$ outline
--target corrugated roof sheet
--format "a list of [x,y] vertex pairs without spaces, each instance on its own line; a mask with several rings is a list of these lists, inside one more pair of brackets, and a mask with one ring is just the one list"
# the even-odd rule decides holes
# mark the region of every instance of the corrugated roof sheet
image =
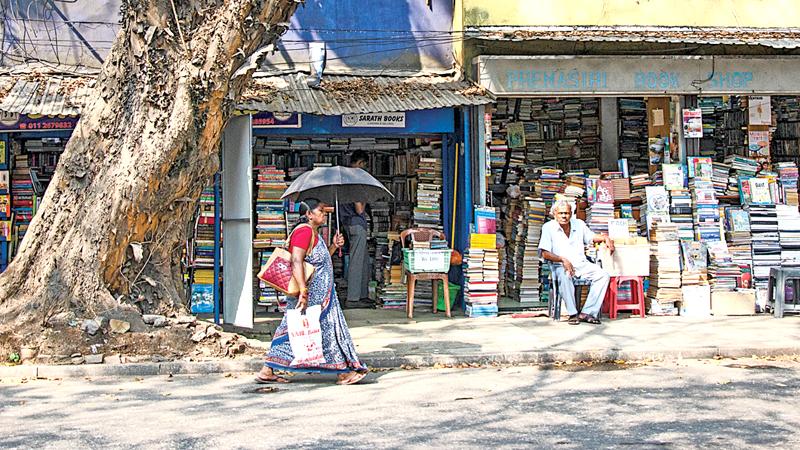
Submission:
[[451,77],[437,76],[402,77],[325,75],[319,88],[310,88],[306,82],[307,76],[301,73],[279,76],[254,78],[243,94],[237,109],[245,111],[290,112],[325,115],[335,115],[356,113],[386,112],[444,108],[465,105],[477,105],[490,103],[494,100],[486,90],[470,82],[457,80]]
[[37,74],[29,74],[25,75],[8,75],[0,77],[0,112],[34,115],[63,116],[78,116],[93,90],[94,82],[94,77],[82,76],[78,77]]
[[471,27],[467,29],[467,37],[489,40],[523,41],[528,40],[578,41],[599,42],[642,42],[680,44],[743,45],[763,46],[780,49],[791,49],[800,48],[800,28],[732,28],[710,27],[656,27],[622,26],[538,26],[534,27]]
[[[490,94],[482,88],[470,82],[457,80],[448,76],[393,77],[379,76],[326,76],[318,89],[312,89],[306,83],[306,74],[290,74],[286,75],[253,78],[247,87],[237,108],[242,111],[294,112],[325,115],[337,115],[351,113],[390,112],[485,104],[493,101]],[[0,75],[0,111],[12,113],[60,116],[77,116],[88,100],[94,85],[94,77],[37,74]]]

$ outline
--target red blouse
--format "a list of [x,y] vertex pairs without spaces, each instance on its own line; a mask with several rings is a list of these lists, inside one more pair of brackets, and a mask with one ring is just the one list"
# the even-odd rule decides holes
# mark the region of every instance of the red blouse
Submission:
[[306,226],[301,226],[294,230],[291,234],[289,245],[289,251],[291,252],[294,247],[298,247],[303,249],[308,250],[312,241],[313,237],[315,246],[317,237],[313,235],[312,227]]

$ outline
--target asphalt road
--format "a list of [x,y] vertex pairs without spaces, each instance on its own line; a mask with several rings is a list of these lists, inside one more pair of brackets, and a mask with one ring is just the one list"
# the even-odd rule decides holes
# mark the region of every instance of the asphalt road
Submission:
[[249,374],[70,380],[0,380],[0,446],[16,448],[467,448],[495,447],[514,448],[714,448],[800,447],[800,363],[797,358],[774,360],[765,359],[690,361],[633,365],[566,366],[545,368],[525,366],[464,369],[397,370],[370,374],[365,385],[335,386],[331,377],[297,375],[291,385],[278,385],[276,390],[258,390]]

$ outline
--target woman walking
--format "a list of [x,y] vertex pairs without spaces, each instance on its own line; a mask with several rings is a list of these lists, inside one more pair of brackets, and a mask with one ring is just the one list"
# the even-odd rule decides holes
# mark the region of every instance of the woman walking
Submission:
[[[337,384],[355,384],[366,376],[368,369],[359,361],[335,290],[333,269],[331,255],[344,244],[343,236],[337,233],[333,240],[333,245],[327,247],[319,235],[319,228],[325,221],[324,203],[314,199],[307,199],[300,203],[300,222],[290,234],[289,241],[293,274],[300,287],[300,293],[297,298],[289,297],[287,301],[287,309],[296,308],[303,310],[308,306],[321,305],[320,323],[321,327],[324,363],[312,365],[290,365],[293,359],[293,354],[288,337],[287,320],[285,315],[276,331],[263,368],[256,377],[257,383],[288,383],[289,380],[274,373],[273,369],[288,371],[327,373],[338,373]],[[313,275],[307,286],[303,260],[316,268]]]

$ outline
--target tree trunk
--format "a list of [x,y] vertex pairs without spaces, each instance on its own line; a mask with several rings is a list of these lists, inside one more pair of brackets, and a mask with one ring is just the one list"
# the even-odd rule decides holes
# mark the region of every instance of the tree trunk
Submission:
[[222,131],[252,70],[236,72],[258,48],[273,42],[284,31],[297,3],[291,0],[123,0],[122,28],[97,80],[94,98],[85,108],[44,197],[13,262],[0,278],[0,331],[27,325],[32,331],[56,313],[73,310],[81,317],[128,315],[132,312],[169,313],[186,309],[180,266],[181,252],[187,237],[187,227],[201,192],[218,169],[218,150]]

